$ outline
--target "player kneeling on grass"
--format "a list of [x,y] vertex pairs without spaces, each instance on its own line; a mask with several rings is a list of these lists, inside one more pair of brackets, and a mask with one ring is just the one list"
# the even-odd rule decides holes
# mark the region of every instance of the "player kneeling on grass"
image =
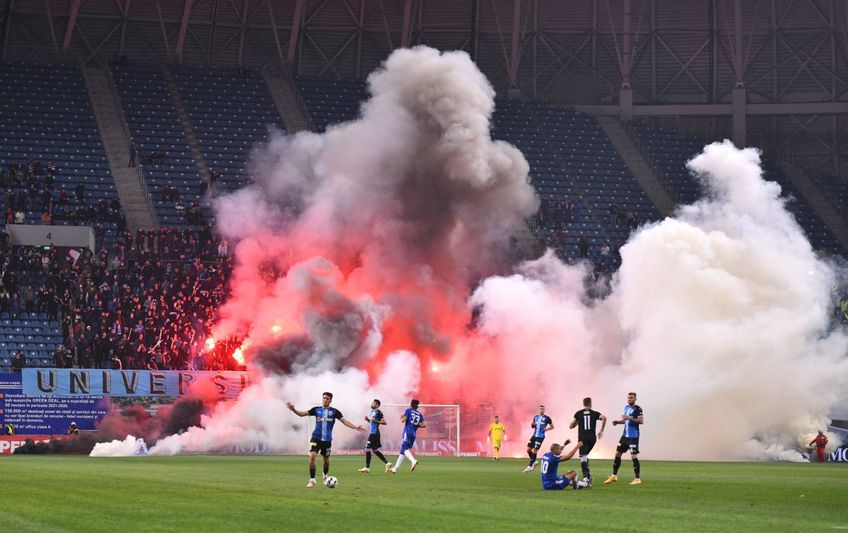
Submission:
[[[563,454],[563,445],[556,443],[552,444],[550,448],[550,452],[544,454],[541,459],[541,475],[542,485],[544,490],[561,490],[571,486],[575,489],[579,489],[586,488],[590,486],[589,482],[578,479],[576,470],[570,470],[563,476],[558,476],[558,467],[560,462],[570,459],[580,448],[582,443],[578,442],[576,446],[568,452]],[[571,441],[567,440],[564,445],[568,445]]]
[[401,418],[404,428],[399,456],[393,468],[387,470],[387,472],[395,474],[406,456],[412,464],[410,470],[414,471],[418,462],[410,452],[415,441],[417,429],[426,427],[424,416],[417,410],[419,404],[419,400],[413,399],[410,404],[410,408],[406,409]]

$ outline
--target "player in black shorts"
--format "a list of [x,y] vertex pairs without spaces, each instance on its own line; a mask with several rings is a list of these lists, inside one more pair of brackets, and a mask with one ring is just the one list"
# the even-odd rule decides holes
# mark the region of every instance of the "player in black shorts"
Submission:
[[[578,441],[582,443],[579,453],[583,478],[587,483],[591,483],[591,476],[588,459],[588,455],[596,443],[596,440],[602,438],[606,423],[606,417],[597,411],[592,410],[592,401],[590,397],[583,398],[583,409],[576,412],[569,428],[578,428]],[[601,429],[596,434],[597,420],[601,420]]]
[[528,465],[522,472],[529,472],[535,469],[537,461],[537,454],[544,440],[546,431],[554,430],[552,419],[545,414],[545,406],[540,404],[538,414],[534,416],[531,426],[533,433],[528,441],[527,450],[529,461]]
[[621,455],[629,450],[633,463],[635,478],[630,484],[633,485],[638,485],[642,484],[640,476],[641,468],[639,458],[639,447],[640,427],[644,422],[644,416],[642,408],[635,403],[638,395],[634,392],[629,392],[627,398],[627,404],[624,409],[624,413],[619,420],[614,420],[613,425],[624,425],[624,430],[619,442],[616,452],[613,464],[613,473],[603,484],[608,484],[616,482],[618,471],[621,465]]
[[359,469],[359,472],[365,473],[369,473],[372,454],[376,455],[385,465],[386,473],[391,467],[384,455],[380,452],[381,444],[380,425],[386,425],[386,421],[382,412],[379,408],[381,404],[380,400],[374,399],[371,404],[371,409],[369,415],[364,418],[369,424],[369,433],[365,448],[366,464],[364,468]]

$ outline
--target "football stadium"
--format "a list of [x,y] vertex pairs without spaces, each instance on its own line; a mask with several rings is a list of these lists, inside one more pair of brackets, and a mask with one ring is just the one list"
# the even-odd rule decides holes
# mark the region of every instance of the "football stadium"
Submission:
[[0,0],[0,448],[0,532],[424,531],[582,529],[604,531],[828,531],[848,529],[848,18],[846,0]]

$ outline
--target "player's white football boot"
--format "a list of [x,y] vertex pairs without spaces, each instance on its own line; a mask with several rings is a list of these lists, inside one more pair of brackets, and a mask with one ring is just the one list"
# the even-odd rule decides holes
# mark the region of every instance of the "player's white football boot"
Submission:
[[522,472],[524,473],[528,473],[532,471],[531,467],[529,466],[528,466],[524,468]]
[[388,473],[395,474],[397,473],[396,469],[394,467],[390,467],[387,471]]
[[316,486],[317,482],[315,479],[310,479],[308,483],[307,484],[306,488],[312,488]]
[[535,462],[530,466],[530,471],[534,471],[535,470],[538,463],[538,459],[537,461],[533,461]]
[[577,481],[575,485],[577,489],[582,489],[587,488],[589,487],[589,483],[585,480],[580,480],[582,481]]
[[370,468],[366,467],[365,467],[358,469],[358,472],[365,473],[370,473]]
[[416,460],[414,462],[413,460],[411,466],[410,471],[414,471],[416,467],[418,462],[420,461]]

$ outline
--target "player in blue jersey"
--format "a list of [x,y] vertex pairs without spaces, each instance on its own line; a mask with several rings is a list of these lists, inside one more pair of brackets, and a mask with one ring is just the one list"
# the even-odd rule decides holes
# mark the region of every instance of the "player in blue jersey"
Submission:
[[619,420],[612,421],[613,425],[624,424],[624,430],[616,451],[613,467],[613,474],[603,484],[608,484],[618,481],[617,474],[621,464],[621,458],[622,454],[629,450],[632,458],[635,476],[634,480],[629,484],[634,485],[641,485],[640,472],[640,463],[638,458],[639,448],[640,425],[644,423],[642,408],[635,403],[637,396],[635,392],[629,392],[627,399],[627,404],[624,409],[624,413]]
[[413,399],[410,404],[410,408],[406,409],[401,418],[404,427],[399,455],[395,465],[386,472],[396,473],[403,461],[405,457],[409,459],[411,463],[410,471],[414,471],[418,462],[411,453],[411,449],[415,441],[417,429],[426,427],[425,417],[418,411],[419,400]]
[[542,485],[544,490],[561,490],[571,486],[575,489],[587,488],[589,485],[588,481],[582,480],[578,480],[576,470],[570,470],[563,476],[558,476],[558,467],[560,462],[570,459],[580,448],[582,443],[578,442],[574,448],[565,454],[562,454],[563,448],[571,442],[567,439],[565,444],[561,445],[557,443],[552,444],[549,451],[542,456],[541,463],[541,475]]
[[366,466],[358,471],[369,474],[372,453],[378,457],[385,465],[386,473],[391,468],[390,464],[380,450],[381,444],[380,425],[387,425],[383,413],[379,408],[381,404],[380,400],[374,399],[371,404],[371,409],[370,414],[364,418],[369,424],[369,433],[365,448]]
[[533,432],[528,442],[527,449],[529,460],[528,466],[522,472],[529,472],[535,469],[537,461],[537,454],[544,440],[546,431],[553,430],[554,426],[551,418],[545,415],[545,405],[539,405],[538,410],[538,414],[534,416],[531,425]]
[[348,421],[340,411],[330,406],[333,396],[331,392],[323,392],[322,397],[322,406],[313,407],[306,411],[297,410],[291,402],[287,403],[287,407],[300,417],[315,416],[315,428],[311,437],[309,457],[309,468],[310,478],[306,488],[313,488],[316,484],[315,475],[316,467],[315,463],[316,455],[320,453],[323,457],[323,478],[327,477],[329,471],[332,440],[332,433],[335,422],[339,421],[347,427],[361,431],[365,429]]

